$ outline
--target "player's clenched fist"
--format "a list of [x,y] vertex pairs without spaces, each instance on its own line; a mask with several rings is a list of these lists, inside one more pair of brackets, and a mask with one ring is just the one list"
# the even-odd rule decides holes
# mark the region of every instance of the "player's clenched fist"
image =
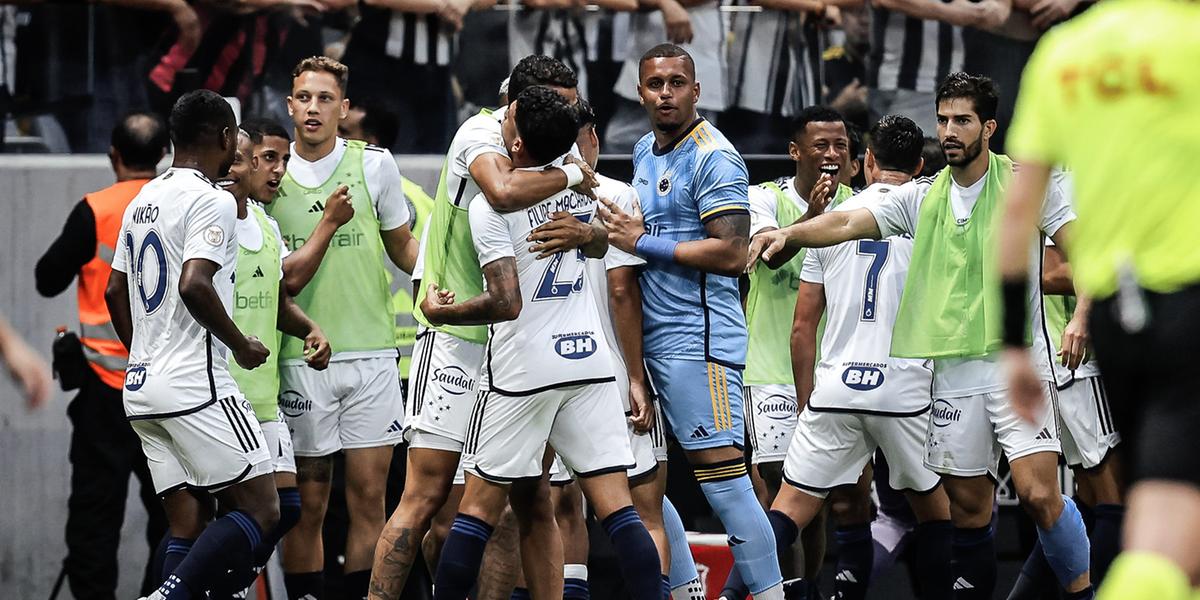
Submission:
[[307,365],[311,368],[318,371],[327,369],[331,355],[331,347],[322,330],[318,327],[314,326],[304,340],[304,359]]
[[454,304],[455,295],[453,291],[439,289],[438,285],[434,283],[430,283],[427,287],[427,292],[420,306],[422,313],[433,325],[439,325],[443,323],[439,318],[441,307]]
[[644,221],[639,202],[635,199],[632,204],[632,213],[625,213],[618,205],[606,198],[598,198],[603,206],[597,210],[608,232],[609,244],[631,254],[635,254],[635,248],[637,241],[645,232]]
[[324,211],[324,217],[334,223],[339,227],[350,221],[353,217],[355,212],[351,201],[351,197],[347,185],[340,186],[327,198]]
[[263,364],[266,360],[270,353],[266,346],[255,336],[246,336],[245,341],[241,348],[233,350],[234,357],[238,365],[247,370],[251,370]]
[[753,236],[749,245],[746,271],[751,272],[760,256],[764,261],[768,261],[774,255],[786,247],[787,235],[781,230],[768,230]]

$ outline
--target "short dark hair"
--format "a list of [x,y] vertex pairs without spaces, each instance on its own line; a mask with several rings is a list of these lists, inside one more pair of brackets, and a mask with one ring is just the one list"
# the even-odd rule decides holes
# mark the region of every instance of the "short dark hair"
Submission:
[[597,122],[597,118],[593,106],[585,99],[580,97],[575,107],[577,114],[578,126],[581,130],[585,126],[590,125],[594,126]]
[[125,165],[131,168],[141,170],[153,170],[167,152],[170,142],[170,137],[168,129],[160,117],[152,112],[134,111],[124,115],[112,131],[111,144]]
[[574,71],[560,61],[550,56],[536,54],[523,57],[514,67],[509,78],[508,97],[510,102],[521,94],[524,90],[537,85],[565,88],[574,88],[578,86],[578,79]]
[[848,147],[850,160],[856,160],[862,158],[865,150],[864,145],[864,138],[862,130],[857,126],[847,121],[842,121],[846,129],[849,143]]
[[171,138],[177,148],[194,148],[197,144],[205,142],[204,136],[217,136],[224,128],[236,126],[234,113],[227,101],[215,92],[203,89],[187,92],[178,99],[171,110],[169,121]]
[[965,98],[971,100],[975,112],[982,121],[995,119],[999,98],[999,91],[997,86],[989,77],[973,75],[962,72],[956,72],[948,75],[938,88],[936,94],[935,110],[943,100]]
[[525,147],[531,158],[540,164],[548,163],[569,151],[578,136],[578,123],[576,110],[567,101],[564,97],[552,89],[544,86],[533,86],[522,91],[517,97],[515,111],[516,127]]
[[352,109],[356,108],[363,111],[364,115],[361,124],[363,135],[375,137],[379,147],[390,148],[395,144],[399,136],[400,126],[400,120],[398,115],[383,103],[375,99],[368,100],[352,105]]
[[696,75],[694,59],[685,49],[677,45],[669,43],[662,43],[647,50],[642,56],[639,61],[639,80],[641,73],[641,65],[648,61],[657,58],[684,58],[686,62],[689,66],[694,80]]
[[925,137],[923,143],[922,156],[924,163],[920,176],[931,176],[935,175],[948,165],[945,156],[944,151],[938,139],[933,137]]
[[313,56],[301,60],[296,66],[292,73],[293,79],[300,76],[303,72],[324,72],[333,75],[342,94],[345,95],[347,89],[349,70],[347,66],[335,59],[325,56]]
[[913,173],[922,159],[924,139],[922,130],[910,119],[901,115],[886,115],[873,125],[869,132],[868,146],[880,169]]
[[799,139],[805,132],[808,124],[816,122],[827,122],[842,123],[846,127],[848,138],[850,133],[850,127],[841,113],[830,107],[822,105],[814,105],[803,108],[793,119],[791,125],[791,133],[793,141]]
[[261,144],[264,137],[279,137],[290,142],[291,140],[290,135],[287,129],[274,120],[259,117],[245,120],[240,127],[249,134],[254,145]]

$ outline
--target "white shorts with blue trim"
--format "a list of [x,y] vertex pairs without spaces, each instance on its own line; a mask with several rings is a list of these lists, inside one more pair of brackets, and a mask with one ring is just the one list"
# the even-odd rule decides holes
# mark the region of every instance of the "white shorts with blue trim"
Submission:
[[226,397],[203,405],[195,412],[159,418],[133,419],[129,422],[140,439],[156,491],[160,495],[185,487],[192,487],[215,492],[245,480],[274,472],[274,465],[261,428],[249,402],[240,397]]
[[613,382],[550,389],[523,396],[503,395],[485,388],[476,404],[464,450],[465,464],[468,471],[490,481],[502,483],[541,477],[543,473],[543,460],[547,442],[555,449],[565,465],[579,478],[626,470],[634,465],[620,400]]

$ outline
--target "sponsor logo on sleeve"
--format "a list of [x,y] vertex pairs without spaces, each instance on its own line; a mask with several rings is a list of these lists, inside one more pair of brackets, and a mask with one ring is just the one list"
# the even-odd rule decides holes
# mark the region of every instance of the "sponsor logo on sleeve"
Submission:
[[594,354],[597,349],[597,343],[591,334],[576,334],[559,337],[555,342],[555,352],[564,358],[571,360],[578,360],[586,358]]
[[213,246],[219,246],[223,243],[225,236],[223,229],[216,225],[212,225],[205,230],[203,235],[206,242]]

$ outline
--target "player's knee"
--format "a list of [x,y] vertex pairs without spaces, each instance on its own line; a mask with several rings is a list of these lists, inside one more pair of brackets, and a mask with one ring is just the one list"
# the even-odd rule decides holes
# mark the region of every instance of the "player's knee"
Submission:
[[759,474],[767,485],[773,489],[777,489],[781,486],[783,478],[783,461],[773,461],[769,462],[759,463],[756,467],[758,470]]
[[415,486],[406,488],[403,493],[400,504],[393,519],[398,518],[406,522],[422,524],[429,524],[445,503],[448,496],[448,490],[435,489],[435,486]]
[[863,497],[854,490],[837,490],[829,496],[830,511],[835,523],[841,526],[860,525],[871,521],[871,502],[869,497]]
[[280,507],[277,496],[272,495],[265,497],[252,499],[246,503],[242,510],[250,515],[259,525],[264,532],[272,531],[279,525],[281,516]]
[[1051,527],[1059,516],[1062,510],[1063,503],[1061,494],[1057,487],[1038,482],[1032,485],[1023,486],[1023,489],[1018,489],[1018,496],[1022,506],[1028,515],[1040,526],[1046,528]]

